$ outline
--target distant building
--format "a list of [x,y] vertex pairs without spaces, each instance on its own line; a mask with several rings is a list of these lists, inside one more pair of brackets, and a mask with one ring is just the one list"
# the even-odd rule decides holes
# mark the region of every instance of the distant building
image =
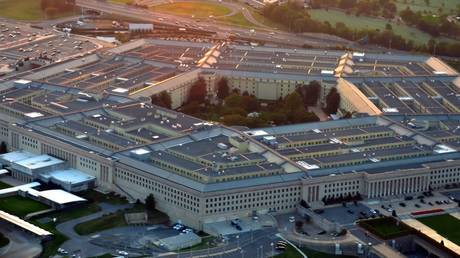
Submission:
[[147,24],[133,23],[129,23],[128,26],[129,31],[136,32],[152,32],[154,28],[154,25],[152,24]]

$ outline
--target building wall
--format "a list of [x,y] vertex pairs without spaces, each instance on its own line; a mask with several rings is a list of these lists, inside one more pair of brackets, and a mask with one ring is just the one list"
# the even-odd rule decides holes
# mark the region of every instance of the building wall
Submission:
[[[423,168],[400,170],[382,173],[369,173],[363,172],[317,177],[307,177],[302,179],[274,184],[230,190],[210,192],[199,192],[177,182],[165,179],[105,157],[92,151],[87,151],[27,129],[13,125],[7,125],[3,120],[0,124],[0,136],[3,140],[7,140],[8,147],[12,150],[26,150],[39,154],[48,154],[67,161],[70,166],[96,177],[96,186],[110,191],[114,191],[134,199],[145,200],[146,196],[151,193],[155,196],[158,208],[168,214],[173,221],[181,220],[185,224],[202,229],[205,222],[220,221],[237,217],[248,216],[254,213],[283,213],[295,211],[297,204],[303,199],[310,203],[321,206],[322,197],[335,197],[359,194],[365,197],[374,198],[385,198],[397,195],[413,194],[443,187],[447,184],[460,183],[460,161],[448,161],[430,164]],[[29,182],[31,178],[22,174],[13,174],[13,176],[25,182]],[[4,137],[7,131],[8,137]]]

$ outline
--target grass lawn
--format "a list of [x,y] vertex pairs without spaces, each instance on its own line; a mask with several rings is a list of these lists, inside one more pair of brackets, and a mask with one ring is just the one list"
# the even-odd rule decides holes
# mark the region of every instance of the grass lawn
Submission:
[[97,219],[81,223],[76,225],[74,229],[78,234],[83,235],[87,235],[105,230],[117,227],[121,227],[127,225],[124,219],[124,212],[118,211],[118,212],[101,217]]
[[391,217],[386,217],[382,218],[378,218],[361,221],[360,220],[359,225],[370,231],[371,233],[375,234],[384,239],[388,239],[408,234],[410,233],[410,229],[403,224],[397,224],[397,220]]
[[[431,38],[429,34],[403,24],[398,24],[381,19],[362,16],[358,17],[354,15],[349,15],[344,12],[340,11],[332,10],[327,11],[327,10],[318,9],[316,10],[310,10],[309,12],[312,18],[316,20],[324,22],[327,21],[334,26],[338,22],[342,22],[352,29],[371,29],[383,31],[387,23],[391,24],[394,33],[403,37],[408,40],[410,39],[414,41],[414,43],[426,44]],[[447,41],[450,39],[441,39]]]
[[19,196],[13,196],[0,199],[0,209],[6,212],[17,216],[22,217],[30,213],[41,211],[49,208],[49,206],[33,200]]
[[39,20],[47,18],[56,18],[68,16],[73,14],[73,12],[69,13],[61,13],[55,17],[45,17],[45,14],[41,11],[40,4],[40,0],[18,0],[14,1],[10,0],[0,0],[0,17],[21,20]]
[[4,189],[9,188],[12,186],[10,185],[0,181],[0,189]]
[[260,12],[253,8],[249,7],[244,7],[247,8],[248,8],[255,20],[273,29],[275,29],[274,28],[287,30],[288,29],[283,26],[285,25],[279,24],[263,16]]
[[151,10],[162,13],[166,13],[190,18],[193,14],[195,18],[206,18],[212,15],[215,17],[222,16],[230,13],[231,11],[230,9],[222,5],[212,3],[202,2],[176,2],[178,3],[159,4],[161,5],[154,6],[150,8]]
[[[306,248],[301,248],[301,249],[308,257],[309,258],[357,258],[354,256],[338,255],[334,255],[321,252],[320,252]],[[274,256],[274,258],[301,258],[303,257],[298,251],[291,246],[288,246],[284,252],[278,255]]]
[[0,235],[0,248],[5,246],[9,244],[9,239],[5,237],[1,232]]
[[61,223],[81,217],[83,217],[97,212],[100,211],[100,207],[95,203],[91,203],[83,206],[79,206],[74,209],[72,209],[50,213],[46,214],[46,217],[52,218],[56,218],[57,219],[56,223],[58,224]]
[[220,17],[216,19],[219,23],[233,25],[241,27],[253,28],[255,25],[248,21],[241,12],[238,12],[237,14],[230,16],[228,16]]
[[442,214],[444,215],[430,216],[431,217],[418,218],[417,220],[431,228],[441,235],[458,245],[460,245],[460,220],[448,214]]
[[104,202],[107,203],[115,205],[121,205],[126,204],[129,202],[125,199],[127,198],[120,197],[110,193],[109,194],[105,194],[92,190],[91,190],[77,194],[82,197],[86,199],[91,202],[98,203]]
[[442,13],[451,14],[456,14],[457,6],[459,4],[458,0],[431,0],[429,6],[426,5],[425,0],[413,0],[409,1],[401,0],[395,0],[398,11],[405,10],[408,6],[413,11],[417,12],[418,11],[425,12],[423,11],[431,12],[437,14],[439,13],[439,8],[442,8]]

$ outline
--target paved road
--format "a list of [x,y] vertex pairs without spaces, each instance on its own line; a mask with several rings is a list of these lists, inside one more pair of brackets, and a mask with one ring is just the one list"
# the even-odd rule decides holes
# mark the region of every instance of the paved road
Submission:
[[271,243],[276,243],[279,239],[276,235],[277,231],[273,228],[268,228],[251,233],[235,234],[226,236],[225,240],[222,240],[222,244],[218,247],[196,251],[161,255],[161,257],[168,257],[172,258],[178,257],[183,258],[218,257],[228,258],[232,257],[261,258],[269,257],[277,253],[271,245]]
[[118,210],[127,208],[131,206],[130,204],[124,205],[112,205],[105,203],[100,203],[101,211],[90,215],[65,222],[61,224],[57,225],[56,229],[63,234],[69,237],[69,240],[65,242],[60,246],[71,253],[78,252],[82,257],[93,256],[98,254],[102,254],[112,251],[109,249],[93,245],[89,241],[91,238],[91,236],[80,236],[74,231],[74,227],[78,224],[84,222],[98,218],[106,214],[112,213]]
[[42,250],[39,239],[32,236],[4,222],[0,222],[0,230],[6,237],[10,239],[10,244],[0,251],[0,258],[29,258],[38,256]]
[[[159,22],[159,18],[163,19],[162,23],[177,26],[181,26],[185,24],[194,27],[202,27],[207,30],[217,32],[220,37],[226,38],[230,35],[239,35],[242,37],[249,38],[256,40],[271,42],[284,45],[288,44],[300,46],[306,44],[323,47],[340,45],[344,43],[344,40],[339,40],[332,37],[331,38],[325,37],[324,38],[312,37],[308,35],[302,35],[285,32],[267,28],[263,29],[257,29],[256,33],[252,33],[247,29],[223,25],[216,25],[216,24],[203,21],[197,22],[191,18],[178,17],[173,15],[156,13],[145,9],[130,6],[91,0],[77,0],[76,4],[81,7],[97,10],[106,13],[122,15],[122,16],[140,19],[151,22]],[[271,34],[276,33],[275,36]]]

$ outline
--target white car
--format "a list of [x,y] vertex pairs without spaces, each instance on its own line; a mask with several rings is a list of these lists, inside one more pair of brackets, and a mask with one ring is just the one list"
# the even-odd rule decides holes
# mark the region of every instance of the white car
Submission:
[[128,256],[128,252],[124,251],[117,251],[117,254],[125,256]]
[[192,233],[193,231],[193,230],[189,228],[185,228],[187,229],[182,230],[182,233],[189,234],[187,233]]

